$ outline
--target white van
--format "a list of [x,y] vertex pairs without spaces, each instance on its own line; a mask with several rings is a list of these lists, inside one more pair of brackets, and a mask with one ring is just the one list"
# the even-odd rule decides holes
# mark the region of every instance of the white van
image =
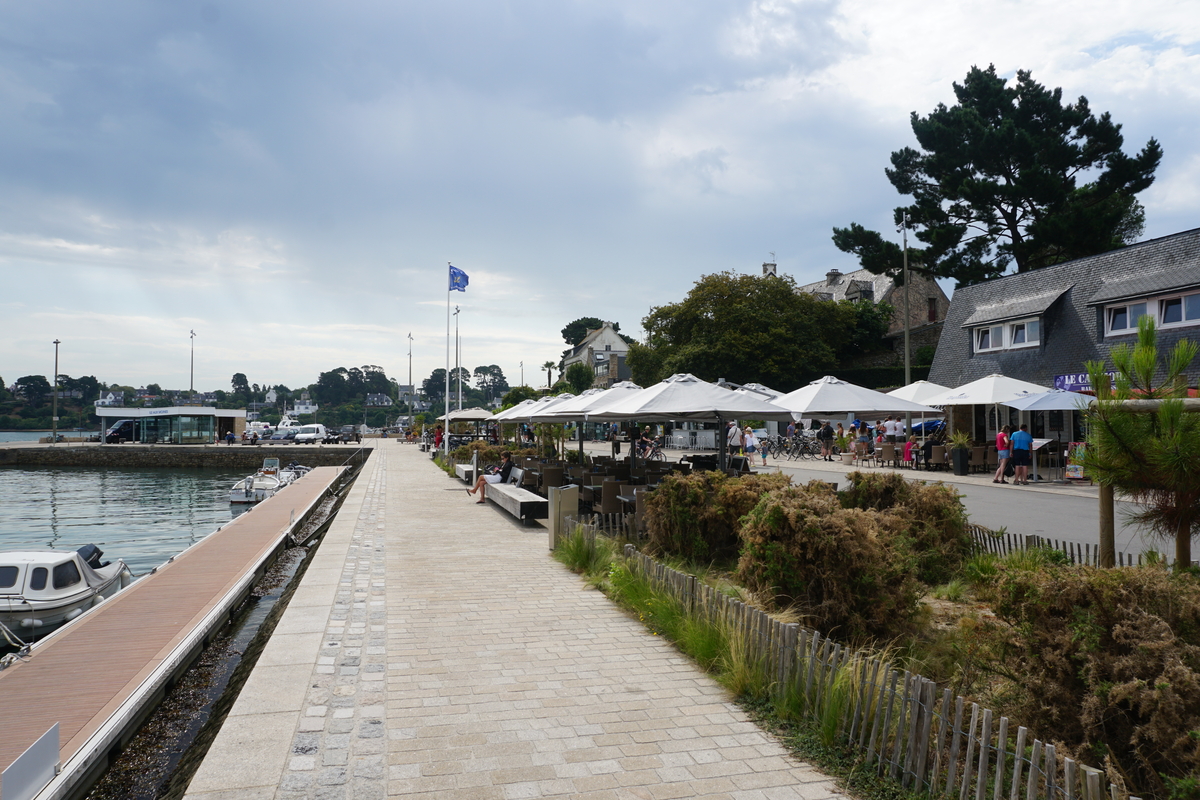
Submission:
[[323,443],[327,435],[326,427],[321,424],[309,424],[301,427],[294,440],[294,444],[318,444]]

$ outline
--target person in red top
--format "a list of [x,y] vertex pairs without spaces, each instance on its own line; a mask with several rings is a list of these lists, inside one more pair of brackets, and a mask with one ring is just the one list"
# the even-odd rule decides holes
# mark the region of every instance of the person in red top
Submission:
[[1009,436],[1011,432],[1011,427],[1006,425],[997,433],[996,440],[996,445],[998,460],[998,468],[994,476],[993,483],[1009,483],[1004,478],[1004,471],[1011,454],[1011,442]]

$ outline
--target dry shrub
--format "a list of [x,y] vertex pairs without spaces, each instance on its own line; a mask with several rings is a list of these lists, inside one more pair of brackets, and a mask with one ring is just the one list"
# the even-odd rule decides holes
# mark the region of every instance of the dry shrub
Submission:
[[955,576],[972,553],[972,541],[966,527],[966,514],[958,492],[950,486],[907,480],[897,473],[880,471],[871,473],[855,472],[847,476],[853,485],[841,494],[843,507],[892,512],[906,520],[903,536],[909,537],[919,579],[929,585],[943,584]]
[[790,478],[779,473],[767,474],[749,474],[734,478],[715,471],[701,471],[685,475],[671,474],[664,477],[655,491],[646,496],[645,520],[649,539],[648,552],[674,555],[694,562],[731,561],[737,557],[740,545],[738,533],[741,518],[754,508],[763,494],[769,490],[790,485]]
[[768,492],[744,520],[742,554],[738,568],[738,578],[748,588],[762,596],[771,596],[779,606],[794,605],[809,616],[813,625],[824,632],[851,639],[887,637],[915,614],[919,595],[903,535],[908,520],[892,512],[842,508],[835,492],[815,481],[806,487],[788,487]]
[[997,671],[1011,678],[1012,717],[1037,721],[1043,735],[1059,738],[1086,763],[1099,764],[1106,754],[1137,790],[1163,796],[1170,794],[1162,781],[1200,774],[1200,585],[1192,574],[1175,574],[1159,568],[1128,568],[1101,570],[1088,567],[1058,567],[1034,571],[1002,567],[995,584],[995,611],[1004,624],[992,628]]

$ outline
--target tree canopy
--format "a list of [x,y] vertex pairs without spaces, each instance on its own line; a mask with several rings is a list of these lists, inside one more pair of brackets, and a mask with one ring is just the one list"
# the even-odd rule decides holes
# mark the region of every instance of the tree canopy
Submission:
[[572,393],[577,395],[591,388],[594,382],[595,374],[593,370],[588,367],[588,365],[581,362],[574,362],[565,371],[563,377],[571,389]]
[[642,324],[648,335],[645,343],[631,345],[628,361],[635,382],[646,387],[674,373],[689,372],[709,382],[722,378],[737,383],[759,382],[780,390],[797,389],[802,374],[832,368],[845,359],[880,347],[891,312],[889,306],[866,303],[830,302],[797,291],[791,276],[757,276],[727,272],[702,276],[682,302],[653,308]]
[[[564,341],[573,346],[577,346],[586,336],[588,331],[598,329],[605,325],[606,321],[593,317],[582,317],[566,325],[561,331]],[[619,323],[613,323],[612,327],[615,332],[619,332],[620,328]]]
[[[905,214],[919,244],[909,249],[910,268],[938,278],[954,278],[960,286],[997,278],[1014,265],[1019,273],[1119,248],[1135,241],[1144,228],[1144,210],[1134,196],[1151,185],[1163,152],[1153,137],[1135,157],[1124,154],[1121,128],[1106,112],[1097,117],[1091,112],[1086,96],[1064,106],[1061,89],[1048,90],[1022,70],[1011,85],[990,66],[985,71],[973,66],[962,84],[953,84],[958,103],[950,108],[941,103],[927,118],[912,112],[911,125],[921,150],[907,147],[892,153],[887,176],[900,194],[912,197],[912,204],[894,209],[895,224],[904,225]],[[878,274],[900,275],[902,268],[901,246],[854,222],[848,228],[834,228],[833,240],[839,249],[857,255],[863,267]]]

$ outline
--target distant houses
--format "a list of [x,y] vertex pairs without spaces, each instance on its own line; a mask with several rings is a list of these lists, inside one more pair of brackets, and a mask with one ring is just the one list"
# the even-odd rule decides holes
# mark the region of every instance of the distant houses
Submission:
[[595,376],[593,386],[599,388],[608,388],[616,382],[630,379],[630,372],[625,362],[628,351],[628,345],[614,329],[612,323],[606,322],[602,327],[588,331],[581,342],[565,354],[560,368],[564,371],[574,363],[583,363],[593,370]]

